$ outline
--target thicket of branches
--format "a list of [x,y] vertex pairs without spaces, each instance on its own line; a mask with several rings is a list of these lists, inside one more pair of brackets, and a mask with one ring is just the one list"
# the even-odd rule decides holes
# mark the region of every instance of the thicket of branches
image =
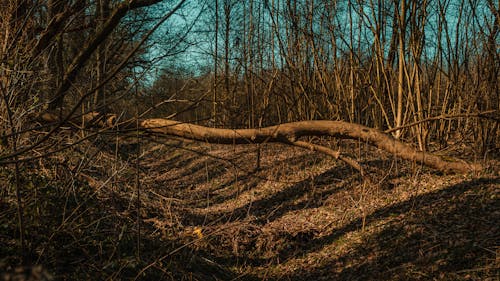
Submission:
[[[440,0],[424,1],[240,1],[232,0],[202,1],[183,7],[169,24],[160,28],[152,38],[149,34],[176,3],[165,1],[58,1],[3,0],[2,5],[1,51],[2,131],[4,149],[0,157],[2,163],[15,162],[15,158],[42,146],[49,136],[26,137],[26,133],[38,131],[33,121],[45,110],[60,111],[61,121],[88,112],[112,112],[124,117],[141,116],[171,116],[184,121],[203,120],[218,127],[253,128],[300,120],[343,120],[392,131],[393,135],[416,143],[421,150],[426,150],[430,140],[444,146],[451,140],[467,139],[476,146],[478,155],[484,156],[498,147],[499,69],[499,6],[493,1]],[[167,68],[158,75],[144,74],[162,58],[168,58]],[[188,59],[176,61],[170,57],[183,53]],[[139,9],[162,2],[153,9]],[[415,123],[407,128],[393,129]]]
[[[311,0],[297,1],[285,0],[281,1],[257,0],[248,1],[220,0],[208,2],[201,19],[202,26],[196,33],[197,50],[205,56],[203,62],[205,72],[198,77],[208,89],[210,83],[213,91],[205,98],[204,109],[184,116],[182,120],[210,119],[219,126],[251,128],[292,121],[317,119],[344,120],[382,129],[389,129],[439,116],[444,117],[434,122],[424,122],[403,130],[395,130],[392,134],[414,141],[424,151],[431,140],[446,146],[447,142],[463,138],[472,141],[482,156],[498,144],[498,120],[470,118],[443,118],[453,116],[465,116],[499,109],[500,60],[499,55],[499,6],[495,1],[437,0],[425,1],[330,1]],[[193,87],[180,81],[187,81],[169,67],[157,80],[152,90],[157,97],[171,86],[193,100],[199,97],[199,91],[192,91]],[[199,60],[199,56],[188,61]]]
[[[16,206],[16,235],[22,253],[35,256],[37,245],[26,242],[25,206],[38,211],[40,206],[27,182],[52,184],[57,182],[69,189],[74,188],[72,180],[96,160],[85,150],[71,152],[86,159],[72,166],[57,153],[89,140],[108,144],[113,127],[92,128],[100,119],[93,115],[97,111],[103,116],[111,112],[132,129],[136,118],[165,117],[223,128],[257,128],[286,122],[321,119],[347,121],[385,130],[416,145],[421,150],[427,150],[432,142],[442,148],[459,140],[474,147],[478,157],[488,157],[499,148],[500,68],[500,4],[492,0],[412,0],[394,1],[372,0],[209,0],[190,1],[132,0],[0,0],[0,180],[5,180],[0,191],[1,200],[10,215],[10,206]],[[30,170],[43,168],[51,165],[52,182],[34,175]],[[58,120],[52,123],[38,122],[45,112],[58,115]],[[72,172],[61,178],[59,164]],[[108,177],[115,178],[118,168],[114,165]],[[160,64],[165,67],[158,75],[153,74]],[[70,131],[67,121],[73,122]]]
[[[11,278],[3,274],[20,265],[43,264],[66,278],[99,279],[95,274],[91,277],[85,271],[71,270],[65,262],[82,256],[71,246],[68,252],[59,244],[71,236],[72,243],[94,243],[93,234],[75,224],[81,215],[85,220],[99,217],[98,212],[111,212],[89,203],[101,189],[91,192],[88,185],[96,180],[85,175],[96,166],[105,168],[100,176],[106,178],[108,182],[125,169],[130,163],[102,161],[102,150],[107,141],[105,132],[110,129],[96,129],[91,127],[97,120],[87,118],[90,112],[118,112],[122,121],[140,114],[137,110],[139,82],[145,80],[145,71],[151,68],[156,61],[148,55],[148,48],[152,45],[151,34],[177,12],[185,1],[136,0],[126,1],[104,0],[0,0],[0,218],[2,222],[0,260],[1,278]],[[102,245],[113,258],[120,244],[127,245],[133,239],[125,233],[124,239],[104,241]],[[54,123],[40,122],[45,112],[55,113],[58,117]],[[120,272],[124,263],[111,261],[112,272]],[[104,259],[88,256],[89,263],[104,263]],[[175,52],[182,45],[171,45],[170,51]],[[94,235],[104,235],[101,227]],[[73,276],[66,275],[70,270]],[[98,221],[108,220],[102,217]],[[57,258],[61,254],[66,258]]]

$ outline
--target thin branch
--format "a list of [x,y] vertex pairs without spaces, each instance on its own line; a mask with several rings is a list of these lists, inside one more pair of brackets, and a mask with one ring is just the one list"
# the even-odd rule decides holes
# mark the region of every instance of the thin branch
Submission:
[[500,119],[497,117],[487,115],[498,112],[497,110],[488,110],[490,111],[479,112],[481,113],[465,114],[445,114],[437,116],[425,118],[425,119],[408,124],[401,126],[385,130],[384,133],[391,133],[395,131],[401,130],[401,129],[415,126],[423,123],[445,119],[468,118],[474,117],[481,118],[485,118],[494,120],[499,121]]

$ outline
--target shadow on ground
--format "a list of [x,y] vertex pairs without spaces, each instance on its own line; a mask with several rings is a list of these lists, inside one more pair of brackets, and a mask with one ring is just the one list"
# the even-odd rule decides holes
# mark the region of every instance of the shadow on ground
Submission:
[[[418,196],[407,201],[380,209],[367,217],[367,226],[391,218],[379,231],[365,234],[362,242],[347,253],[333,258],[326,255],[320,265],[306,266],[295,272],[268,278],[268,280],[499,280],[498,248],[500,244],[500,200],[498,196],[498,189],[500,178],[479,178],[450,186],[438,191]],[[278,253],[279,260],[284,261],[321,251],[329,245],[334,246],[347,233],[360,230],[362,222],[358,219],[334,231],[329,235],[300,244],[292,250]]]
[[[376,209],[365,217],[365,231],[361,231],[363,222],[360,218],[353,219],[325,233],[303,231],[292,235],[280,231],[274,243],[283,245],[275,247],[271,255],[264,255],[258,244],[263,228],[289,214],[297,215],[297,225],[303,212],[330,204],[334,207],[338,202],[326,202],[332,198],[343,198],[336,195],[342,192],[355,192],[353,186],[359,185],[359,175],[344,165],[340,164],[313,177],[309,177],[281,189],[268,196],[239,207],[231,208],[215,213],[198,214],[189,210],[189,206],[184,206],[180,219],[185,226],[198,227],[224,228],[231,224],[237,225],[232,241],[245,246],[238,250],[238,245],[232,250],[227,241],[206,237],[207,242],[190,248],[194,256],[206,258],[219,266],[223,272],[232,272],[230,280],[301,280],[495,280],[499,278],[498,260],[500,208],[498,189],[500,178],[476,178],[411,197],[406,200]],[[249,170],[235,178],[223,173],[213,174],[223,179],[220,185],[211,191],[225,191],[212,198],[212,203],[221,204],[238,196],[235,185],[246,186],[246,192],[265,182],[258,177],[266,178],[259,171]],[[376,160],[365,160],[362,165],[379,167],[378,171],[387,172],[382,190],[392,190],[392,180],[400,181],[408,174],[413,174],[422,167],[413,167],[407,163]],[[268,170],[277,165],[288,165],[295,166],[308,161],[314,165],[314,156],[300,155],[277,161],[272,161],[266,166]],[[425,173],[430,179],[440,177],[439,173],[425,169],[420,171]],[[351,233],[361,237],[359,242],[345,242]],[[337,244],[350,243],[347,251],[336,251]],[[305,262],[314,255],[314,263],[297,265],[301,260]],[[188,172],[184,172],[188,180],[199,179]],[[238,163],[244,163],[245,159],[237,159]],[[310,168],[306,165],[297,169]],[[190,206],[197,208],[198,204]],[[225,168],[221,165],[217,169]]]

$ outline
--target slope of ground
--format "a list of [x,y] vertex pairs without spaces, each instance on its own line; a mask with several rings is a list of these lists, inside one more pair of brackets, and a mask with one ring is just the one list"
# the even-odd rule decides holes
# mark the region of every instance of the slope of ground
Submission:
[[500,206],[499,197],[500,178],[493,174],[444,176],[423,168],[389,158],[378,151],[355,146],[350,149],[367,166],[375,168],[381,184],[366,186],[355,171],[333,160],[308,151],[277,145],[262,146],[260,170],[256,170],[256,147],[205,146],[204,152],[230,161],[220,161],[213,157],[195,156],[174,170],[168,165],[151,167],[149,173],[160,173],[152,176],[164,190],[161,196],[177,199],[169,204],[170,211],[177,215],[175,219],[184,229],[184,234],[200,232],[201,239],[193,244],[193,251],[221,266],[240,272],[242,279],[253,277],[272,280],[300,280],[433,279],[476,279],[498,278],[498,259]]
[[[357,172],[331,158],[306,150],[275,144],[233,146],[213,145],[159,139],[156,144],[107,146],[94,143],[63,155],[56,155],[50,160],[23,169],[25,193],[30,195],[24,203],[28,249],[24,258],[42,266],[38,275],[60,279],[217,280],[498,280],[500,261],[500,178],[498,172],[498,162],[490,161],[482,173],[473,175],[443,175],[418,165],[398,160],[377,150],[349,141],[337,142],[322,140],[323,144],[335,148],[339,146],[367,168],[377,182],[367,185]],[[16,202],[13,189],[6,186],[3,191],[0,213],[1,266],[6,280],[16,274],[15,266],[20,260],[17,229],[15,224]],[[12,184],[12,175],[3,169],[2,180]],[[135,153],[139,147],[141,152],[139,166],[135,164]],[[137,186],[139,190],[140,206],[137,199]]]

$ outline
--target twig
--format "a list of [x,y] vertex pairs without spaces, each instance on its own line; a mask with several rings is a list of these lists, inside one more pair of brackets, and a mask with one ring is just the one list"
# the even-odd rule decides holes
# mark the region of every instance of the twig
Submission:
[[365,178],[368,182],[372,182],[370,176],[366,173],[361,165],[355,160],[347,156],[342,155],[339,151],[335,151],[327,147],[307,142],[301,141],[294,141],[289,144],[296,146],[309,149],[313,151],[317,151],[328,155],[345,163],[359,172],[363,178]]
[[390,133],[406,128],[415,126],[420,124],[423,123],[445,119],[466,118],[474,117],[483,118],[487,118],[499,121],[500,119],[493,117],[485,116],[488,114],[494,113],[498,111],[496,110],[489,110],[491,111],[486,111],[478,113],[470,114],[455,114],[451,115],[449,114],[445,114],[437,116],[425,118],[425,119],[408,124],[401,126],[385,130],[384,132],[386,133]]

